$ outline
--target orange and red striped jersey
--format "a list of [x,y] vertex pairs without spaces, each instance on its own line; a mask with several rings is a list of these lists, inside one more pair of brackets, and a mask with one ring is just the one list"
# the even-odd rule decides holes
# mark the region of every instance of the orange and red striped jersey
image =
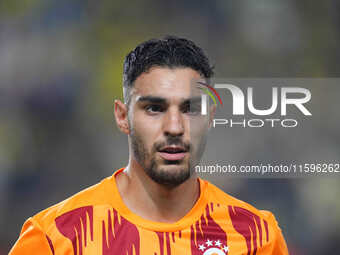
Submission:
[[205,180],[198,178],[200,185],[200,196],[193,208],[181,219],[174,223],[164,223],[147,220],[131,212],[124,204],[116,185],[115,176],[124,169],[120,169],[108,178],[45,210],[28,219],[24,224],[19,238],[11,250],[10,255],[26,254],[45,255],[81,255],[94,254],[145,255],[239,255],[243,254],[252,255],[272,254],[279,255],[288,254],[286,243],[276,220],[272,213],[259,210],[244,202],[232,197]]

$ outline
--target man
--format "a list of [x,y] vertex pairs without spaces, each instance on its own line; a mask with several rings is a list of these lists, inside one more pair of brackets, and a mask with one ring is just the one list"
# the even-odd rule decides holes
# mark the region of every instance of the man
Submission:
[[76,255],[89,254],[159,255],[194,254],[214,255],[253,254],[288,254],[284,239],[274,217],[270,212],[258,210],[251,206],[226,194],[208,182],[197,177],[193,169],[199,162],[205,146],[206,136],[215,110],[214,106],[209,107],[208,115],[201,115],[200,103],[201,87],[208,83],[213,71],[203,51],[191,41],[175,37],[167,37],[163,39],[147,41],[141,44],[125,58],[123,82],[125,104],[118,100],[115,101],[114,113],[119,130],[128,135],[129,151],[129,161],[127,166],[115,172],[112,176],[64,201],[49,208],[28,219],[23,227],[19,238],[9,254],[72,254]]

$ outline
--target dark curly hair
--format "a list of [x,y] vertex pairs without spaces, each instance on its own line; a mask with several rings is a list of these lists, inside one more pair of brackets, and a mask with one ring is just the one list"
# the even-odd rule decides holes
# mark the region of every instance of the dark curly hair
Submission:
[[123,68],[123,82],[125,103],[129,104],[129,100],[130,90],[133,86],[134,81],[136,80],[138,76],[147,71],[152,67],[157,66],[173,68],[180,67],[188,67],[200,73],[204,78],[208,79],[213,76],[213,68],[210,64],[208,58],[200,47],[199,47],[193,42],[187,39],[174,36],[167,36],[162,39],[151,39],[140,44],[126,56]]

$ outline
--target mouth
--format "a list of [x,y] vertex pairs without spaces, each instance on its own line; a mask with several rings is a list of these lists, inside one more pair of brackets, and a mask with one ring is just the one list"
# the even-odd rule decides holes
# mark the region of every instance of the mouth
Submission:
[[176,161],[181,160],[186,156],[188,152],[184,147],[178,146],[168,146],[161,148],[159,151],[161,157],[166,160],[171,161]]

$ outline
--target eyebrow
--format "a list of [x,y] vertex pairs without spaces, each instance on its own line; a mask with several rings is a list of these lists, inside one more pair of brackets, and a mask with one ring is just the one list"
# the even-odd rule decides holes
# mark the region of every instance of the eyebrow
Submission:
[[165,98],[152,96],[142,96],[137,99],[137,102],[146,102],[155,103],[162,104],[166,103],[167,100]]
[[195,97],[189,98],[184,100],[183,103],[183,104],[188,103],[200,103],[201,101],[201,96],[197,96]]
[[[167,103],[167,99],[162,97],[148,96],[142,96],[137,99],[137,102],[146,102],[159,104],[163,104]],[[201,97],[199,96],[194,97],[185,99],[184,99],[182,103],[180,104],[195,103],[201,102]]]

